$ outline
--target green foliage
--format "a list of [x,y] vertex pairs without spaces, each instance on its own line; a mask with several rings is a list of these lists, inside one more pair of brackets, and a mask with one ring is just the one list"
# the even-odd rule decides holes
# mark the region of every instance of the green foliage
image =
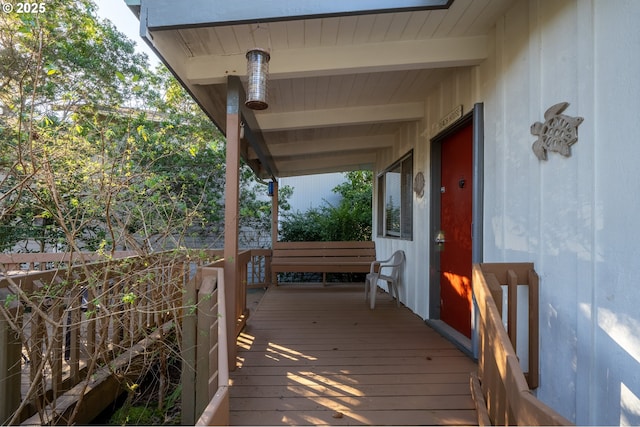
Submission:
[[[110,121],[111,112],[119,109],[129,94],[127,86],[113,77],[117,72],[139,76],[146,67],[146,58],[133,53],[133,44],[116,31],[109,23],[98,23],[93,15],[95,7],[90,1],[79,0],[66,2],[54,0],[48,2],[45,13],[33,15],[3,14],[0,18],[0,54],[4,78],[0,87],[0,104],[4,113],[0,119],[0,147],[4,154],[0,186],[2,207],[0,225],[29,228],[38,217],[49,226],[41,238],[41,246],[62,244],[79,237],[88,242],[104,238],[104,212],[109,210],[102,202],[118,191],[118,182],[108,178],[121,160],[111,156],[118,151],[127,129],[126,120],[119,120],[117,129]],[[5,236],[4,245],[11,247],[20,236]]]
[[122,302],[126,304],[133,305],[135,302],[137,298],[136,294],[132,292],[131,292],[124,294],[122,297]]
[[161,411],[154,407],[144,406],[125,406],[116,410],[113,416],[110,420],[110,425],[116,425],[120,426],[129,425],[161,425],[165,424],[165,419],[163,411]]
[[287,215],[281,224],[281,240],[286,241],[347,241],[370,240],[372,229],[372,186],[373,180],[371,171],[355,171],[346,173],[347,182],[339,185],[332,190],[343,197],[337,206],[326,204],[318,208],[309,210],[303,213],[297,212]]
[[280,235],[282,241],[327,241],[331,240],[325,233],[329,216],[325,212],[328,208],[324,207],[320,209],[310,209],[303,213],[298,211],[288,214],[281,223]]
[[[134,44],[109,23],[96,18],[92,0],[49,0],[43,14],[23,15],[13,13],[0,15],[0,194],[0,250],[14,250],[19,242],[25,250],[34,250],[33,242],[38,242],[38,250],[98,250],[105,253],[119,249],[136,249],[143,252],[190,245],[193,236],[215,247],[223,230],[225,139],[163,65],[150,71],[146,56],[134,53]],[[248,168],[243,165],[242,178],[241,224],[270,231],[270,201],[257,197],[262,188]]]

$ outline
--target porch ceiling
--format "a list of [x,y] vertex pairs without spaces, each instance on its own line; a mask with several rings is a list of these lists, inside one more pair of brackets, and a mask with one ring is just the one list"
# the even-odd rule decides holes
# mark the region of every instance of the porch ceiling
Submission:
[[124,0],[140,18],[142,35],[221,130],[225,134],[227,77],[236,74],[246,87],[246,50],[255,47],[270,48],[271,54],[267,111],[243,110],[247,139],[242,141],[243,157],[260,177],[289,176],[372,168],[378,153],[393,146],[402,123],[424,120],[424,101],[428,93],[456,67],[466,67],[478,64],[488,56],[488,33],[495,22],[513,0],[379,0],[366,2],[351,0],[317,2],[309,0],[270,2],[251,0],[236,2],[201,0]]

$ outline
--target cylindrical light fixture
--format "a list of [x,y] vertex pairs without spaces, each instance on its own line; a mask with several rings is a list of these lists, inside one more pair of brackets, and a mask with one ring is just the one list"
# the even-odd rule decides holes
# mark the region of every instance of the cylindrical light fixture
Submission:
[[270,55],[268,51],[260,48],[253,48],[246,53],[248,82],[247,98],[245,104],[249,108],[256,110],[263,110],[269,107],[266,100],[267,92],[268,66]]

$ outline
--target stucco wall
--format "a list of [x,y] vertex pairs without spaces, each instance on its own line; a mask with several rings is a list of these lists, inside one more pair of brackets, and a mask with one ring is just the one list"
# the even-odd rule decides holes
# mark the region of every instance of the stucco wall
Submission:
[[[379,171],[414,147],[414,174],[421,170],[427,179],[424,199],[414,198],[414,240],[410,242],[376,238],[379,255],[385,255],[398,248],[407,249],[408,263],[407,279],[401,292],[403,301],[418,314],[428,319],[429,142],[433,124],[459,103],[467,113],[476,101],[484,103],[485,122],[484,213],[484,261],[533,261],[541,278],[540,331],[540,385],[537,396],[577,424],[640,424],[640,226],[637,219],[640,208],[640,179],[636,176],[640,157],[640,50],[640,2],[633,0],[520,0],[497,23],[491,38],[490,57],[478,67],[458,71],[426,97],[425,120],[398,133],[396,147],[377,161]],[[539,161],[530,148],[536,137],[529,132],[533,122],[544,121],[544,110],[559,102],[570,102],[566,114],[585,118],[579,129],[579,142],[573,146],[570,158],[551,152],[547,161]]]

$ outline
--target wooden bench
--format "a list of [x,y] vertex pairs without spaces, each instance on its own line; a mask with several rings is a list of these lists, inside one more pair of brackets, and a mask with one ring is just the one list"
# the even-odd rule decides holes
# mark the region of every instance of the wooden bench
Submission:
[[278,242],[273,246],[271,265],[272,283],[277,284],[277,273],[291,272],[312,273],[323,273],[323,284],[326,284],[326,273],[369,273],[371,264],[376,259],[375,245],[374,241],[333,241],[329,242],[317,241],[315,242]]

